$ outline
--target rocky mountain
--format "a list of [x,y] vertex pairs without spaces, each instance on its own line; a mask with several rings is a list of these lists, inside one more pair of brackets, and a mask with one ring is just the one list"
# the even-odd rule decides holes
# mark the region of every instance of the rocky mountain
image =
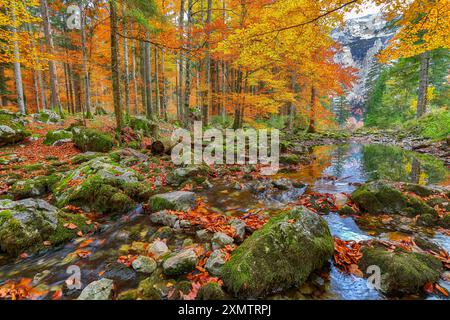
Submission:
[[381,14],[375,14],[347,20],[344,28],[335,29],[332,33],[333,39],[342,45],[343,51],[339,53],[335,56],[335,60],[343,65],[353,67],[358,70],[358,79],[353,88],[348,94],[347,99],[352,108],[352,112],[354,116],[361,116],[364,109],[364,101],[367,91],[367,81],[376,64],[376,54],[385,47],[395,32],[391,29],[386,27],[386,23]]

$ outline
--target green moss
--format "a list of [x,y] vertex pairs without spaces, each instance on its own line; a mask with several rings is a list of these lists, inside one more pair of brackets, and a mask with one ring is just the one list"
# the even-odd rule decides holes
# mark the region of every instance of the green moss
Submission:
[[434,210],[423,201],[411,196],[405,195],[403,193],[386,183],[379,181],[366,184],[353,192],[352,199],[361,209],[371,214],[403,214],[409,216],[414,216],[423,214],[434,215],[438,214]]
[[303,208],[299,208],[282,214],[272,219],[261,229],[245,240],[233,253],[231,258],[224,266],[222,270],[222,277],[228,291],[238,297],[253,298],[260,297],[270,293],[274,290],[286,289],[293,286],[299,286],[306,280],[312,271],[323,266],[333,253],[334,249],[333,241],[325,220]]
[[59,130],[55,131],[50,131],[46,134],[46,138],[43,143],[46,145],[51,145],[55,142],[59,140],[66,139],[71,139],[73,135],[72,132],[63,130]]
[[382,276],[381,283],[381,290],[389,295],[402,295],[420,292],[423,286],[428,282],[435,283],[439,280],[439,277],[442,270],[442,263],[437,259],[432,256],[418,253],[404,252],[403,251],[389,252],[382,248],[374,247],[376,248],[362,248],[363,257],[360,262],[360,269],[365,270],[372,265],[380,266]]
[[414,193],[419,196],[423,197],[427,197],[433,194],[434,192],[430,189],[424,186],[423,186],[416,184],[405,184],[404,187],[405,191],[413,192]]
[[145,136],[150,137],[157,137],[158,133],[158,125],[143,117],[129,117],[126,122],[127,125],[134,130],[142,132]]
[[[93,230],[93,225],[91,224],[89,225],[85,223],[88,219],[81,215],[62,212],[58,214],[58,222],[57,227],[55,231],[52,235],[47,238],[51,243],[51,244],[55,246],[66,242],[78,236],[75,234],[81,230],[84,234]],[[77,229],[72,230],[63,226],[67,223],[71,223],[76,225]]]
[[174,287],[174,289],[173,293],[170,297],[171,300],[181,300],[183,299],[182,295],[188,295],[192,288],[192,285],[190,281],[188,281],[184,280],[184,281],[177,282]]
[[439,225],[445,228],[450,229],[450,214],[446,214],[443,218],[439,220]]
[[347,205],[345,205],[340,209],[339,209],[338,213],[341,215],[352,215],[356,213],[353,209],[353,208]]
[[114,144],[113,136],[98,130],[89,128],[84,128],[78,127],[73,129],[72,130],[73,136],[73,140],[76,146],[81,150],[85,152],[87,151],[100,152],[107,152],[111,150]]
[[223,300],[225,299],[225,295],[221,287],[218,283],[212,282],[210,282],[205,284],[199,289],[196,300]]
[[120,293],[117,298],[117,300],[137,300],[139,296],[139,291],[136,289],[131,289],[133,290],[128,290]]
[[149,199],[148,205],[148,209],[152,212],[156,212],[164,210],[175,210],[176,208],[175,204],[163,198],[155,196],[154,196]]
[[80,164],[89,161],[98,157],[102,155],[99,153],[92,153],[90,154],[79,154],[75,156],[71,159],[72,164]]

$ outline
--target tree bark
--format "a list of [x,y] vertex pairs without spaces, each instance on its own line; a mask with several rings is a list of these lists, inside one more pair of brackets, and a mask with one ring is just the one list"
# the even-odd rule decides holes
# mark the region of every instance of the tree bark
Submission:
[[310,133],[314,133],[316,132],[315,121],[316,113],[315,109],[316,103],[316,89],[313,84],[311,90],[311,94],[310,109],[310,113],[309,126],[307,132]]
[[[22,75],[20,59],[21,59],[20,54],[19,44],[17,38],[17,30],[15,26],[11,27],[14,39],[14,71],[16,88],[17,96],[17,102],[20,114],[26,114],[26,110],[24,98],[23,87]],[[14,25],[16,22],[16,18],[13,5],[11,8],[12,12],[11,11],[12,18]]]
[[117,32],[118,30],[118,23],[116,3],[112,0],[110,0],[110,18],[111,40],[111,63],[112,81],[112,85],[114,105],[114,109],[116,121],[116,128],[118,137],[120,142],[120,134],[122,127],[122,117],[120,87],[120,74],[118,40]]
[[161,73],[162,79],[162,102],[163,114],[164,118],[166,121],[168,120],[167,115],[167,105],[168,101],[167,100],[167,85],[165,75],[165,52],[163,48],[162,50],[161,65],[161,69],[162,75]]
[[155,81],[156,93],[155,91],[156,97],[156,115],[158,119],[161,115],[160,87],[159,80],[159,51],[157,47],[155,47]]
[[[50,78],[51,101],[50,102],[52,109],[57,108],[58,112],[62,114],[62,109],[59,97],[59,92],[57,75],[57,71],[55,61],[50,59],[48,63]],[[40,0],[40,9],[43,21],[44,33],[47,49],[50,55],[54,55],[54,47],[51,28],[49,17],[48,6],[47,0]]]
[[[181,49],[179,55],[179,60],[178,64],[179,70],[177,86],[177,107],[178,119],[182,122],[184,122],[183,101],[183,91],[182,93],[184,74],[184,55]],[[183,41],[184,37],[184,27],[185,5],[185,0],[180,0],[179,28],[180,37]]]
[[[146,84],[145,82],[146,94],[146,114],[148,119],[152,119],[153,117],[153,101],[152,78],[151,68],[152,64],[151,51],[151,46],[149,42],[145,42],[145,55],[144,60],[145,66],[145,76]],[[150,40],[149,36],[148,39]]]
[[124,84],[125,104],[125,108],[126,114],[130,114],[130,103],[129,78],[129,70],[128,47],[128,41],[127,36],[128,32],[127,27],[127,19],[125,18],[126,12],[126,6],[124,1],[123,3],[122,11],[123,13],[123,36],[124,34],[123,41],[123,48],[124,54],[123,52],[124,66]]
[[86,27],[87,27],[86,23],[87,15],[86,11],[87,9],[86,7],[82,7],[81,16],[81,39],[82,55],[82,59],[83,77],[84,83],[85,103],[86,117],[89,118],[92,116],[91,111],[91,106],[90,85],[90,79],[88,63],[88,59],[86,39]]
[[137,115],[139,114],[138,101],[138,86],[136,72],[136,45],[134,40],[132,40],[132,67],[131,78],[133,83],[134,91],[134,105],[135,107],[134,114]]
[[425,114],[427,109],[427,104],[428,102],[427,95],[429,80],[429,64],[430,60],[429,56],[429,52],[425,52],[420,55],[420,60],[419,83],[418,95],[417,114],[417,118],[419,118]]

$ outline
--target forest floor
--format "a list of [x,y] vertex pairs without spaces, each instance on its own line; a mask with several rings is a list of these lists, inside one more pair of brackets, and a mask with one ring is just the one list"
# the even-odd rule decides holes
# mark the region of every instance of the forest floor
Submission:
[[[0,232],[0,299],[23,299],[206,299],[262,297],[277,299],[386,299],[399,297],[413,299],[447,299],[450,288],[450,256],[449,155],[447,141],[435,142],[411,136],[400,137],[391,131],[362,131],[351,134],[330,132],[312,135],[300,134],[283,143],[280,172],[274,176],[261,176],[261,166],[242,165],[175,167],[168,155],[154,155],[150,153],[151,138],[143,138],[135,149],[125,146],[104,152],[83,152],[75,138],[48,145],[44,144],[48,132],[63,130],[78,122],[70,117],[59,124],[48,124],[31,121],[26,125],[32,136],[16,144],[0,148]],[[333,251],[312,247],[327,256],[326,262],[310,261],[314,257],[301,257],[302,264],[323,266],[304,270],[296,266],[273,270],[266,263],[277,257],[286,265],[299,262],[288,254],[283,240],[261,257],[257,243],[264,242],[264,233],[269,232],[277,239],[276,223],[285,223],[301,235],[294,208],[305,207],[326,223],[332,238]],[[382,266],[382,272],[393,272],[389,260],[402,265],[402,281],[394,284],[384,277],[381,289],[367,286],[366,266],[373,264]],[[24,212],[35,217],[56,215],[61,234],[43,233],[48,221],[36,228],[27,224]],[[88,127],[113,136],[114,126],[111,116],[98,116],[86,123]],[[240,253],[243,249],[263,269],[247,270],[246,281],[241,283],[234,265],[248,265]],[[74,287],[78,280],[69,273],[71,265],[80,268],[81,287]],[[162,135],[170,135],[171,125],[160,124]],[[13,218],[21,223],[20,235],[11,227]],[[301,280],[292,282],[297,270],[301,269]],[[303,237],[295,235],[299,245],[306,245]],[[46,204],[30,202],[29,199],[42,199]],[[20,237],[31,237],[29,242],[14,239]],[[280,272],[279,280],[273,277],[273,272]],[[287,211],[289,218],[279,221]],[[328,241],[326,236],[320,235],[321,240]]]

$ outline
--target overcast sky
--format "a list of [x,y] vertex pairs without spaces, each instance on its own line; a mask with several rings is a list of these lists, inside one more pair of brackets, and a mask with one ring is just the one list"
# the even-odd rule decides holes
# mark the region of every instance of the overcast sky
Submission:
[[345,19],[350,19],[365,16],[370,14],[374,14],[380,12],[380,8],[376,6],[371,2],[368,2],[368,3],[361,6],[361,8],[360,12],[357,12],[354,10],[351,12],[345,14]]

